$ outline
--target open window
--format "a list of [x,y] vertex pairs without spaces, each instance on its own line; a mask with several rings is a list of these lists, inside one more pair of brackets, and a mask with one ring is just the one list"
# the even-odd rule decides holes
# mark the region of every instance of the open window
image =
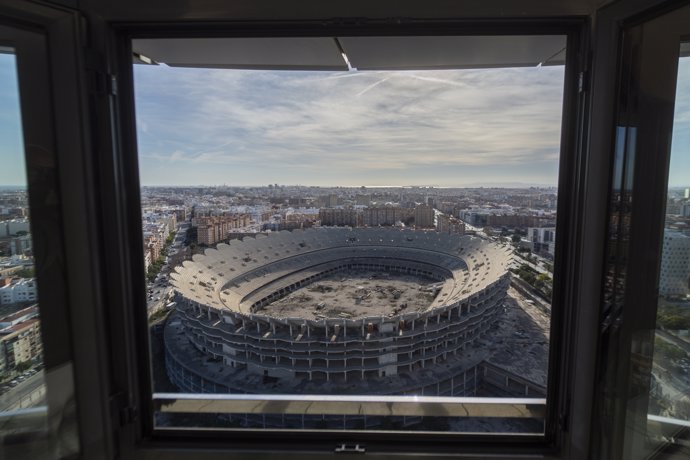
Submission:
[[144,358],[144,384],[151,388],[148,428],[156,437],[208,427],[246,438],[270,431],[276,439],[309,436],[357,440],[403,435],[485,441],[552,443],[558,431],[560,342],[567,302],[559,283],[563,258],[555,237],[567,238],[571,195],[573,150],[560,144],[573,122],[561,113],[574,106],[573,69],[567,61],[576,44],[571,28],[553,28],[540,34],[517,34],[354,34],[269,36],[164,38],[134,33],[130,43],[140,185],[144,270],[137,298],[138,321],[152,353]]

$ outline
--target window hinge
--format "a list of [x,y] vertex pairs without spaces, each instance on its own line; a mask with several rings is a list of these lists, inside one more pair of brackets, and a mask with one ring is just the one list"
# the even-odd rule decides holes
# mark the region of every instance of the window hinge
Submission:
[[585,71],[581,71],[578,76],[578,93],[583,93],[587,91],[588,89],[588,80],[589,76],[587,72]]
[[138,411],[136,406],[130,405],[124,392],[119,392],[111,397],[111,415],[114,428],[120,428],[132,424],[138,419]]
[[118,88],[117,79],[116,75],[110,74],[106,74],[107,79],[108,83],[107,90],[108,90],[108,94],[113,96],[117,96],[118,92]]
[[347,444],[343,443],[335,447],[335,453],[350,453],[348,454],[355,453],[362,454],[366,453],[366,447],[359,444]]
[[111,96],[117,95],[117,76],[109,72],[104,56],[100,52],[87,48],[84,54],[86,67],[90,75],[90,82],[92,90],[97,93],[102,95]]

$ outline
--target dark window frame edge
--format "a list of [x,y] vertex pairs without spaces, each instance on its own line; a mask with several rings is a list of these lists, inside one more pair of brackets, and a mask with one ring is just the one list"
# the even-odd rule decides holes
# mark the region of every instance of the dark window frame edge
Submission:
[[[585,59],[582,38],[589,32],[587,18],[557,18],[553,19],[473,20],[422,20],[415,22],[366,21],[353,24],[324,26],[323,21],[291,22],[279,22],[282,27],[276,28],[276,23],[268,21],[211,23],[203,22],[152,24],[125,23],[112,25],[119,71],[120,91],[117,98],[122,109],[117,116],[123,135],[123,145],[136,152],[136,134],[133,117],[134,109],[130,40],[134,38],[210,36],[271,36],[434,35],[537,35],[560,34],[568,36],[569,66],[566,73],[563,106],[562,139],[570,138],[572,145],[566,147],[562,142],[559,175],[559,187],[565,175],[572,181],[571,190],[559,193],[559,209],[563,209],[563,203],[572,202],[574,187],[579,185],[576,166],[583,154],[576,146],[574,142],[581,137],[581,127],[576,127],[578,117],[572,117],[574,109],[580,107],[583,103],[576,94],[577,78]],[[170,437],[155,433],[149,421],[151,407],[148,374],[148,355],[145,363],[138,362],[139,380],[141,413],[139,429],[142,435],[140,447],[189,446],[191,441],[198,439],[196,435],[182,439],[179,435],[189,434],[189,430],[180,430]],[[555,372],[553,358],[556,348],[566,347],[568,343],[555,343],[552,332],[549,384],[549,397],[551,402],[547,408],[552,417],[563,413],[563,403],[553,397],[558,394],[566,400],[570,390],[557,392],[555,379],[563,370]],[[141,231],[139,192],[131,185],[124,193],[128,202],[138,204],[125,209],[128,223],[125,232],[130,240],[137,227]],[[548,424],[553,432],[539,437],[542,441],[537,448],[538,452],[553,454],[561,443],[557,438],[556,420]],[[561,255],[557,260],[559,276],[554,276],[554,296],[563,289],[561,280],[566,264],[565,249],[563,243],[556,246]],[[138,186],[138,167],[136,158],[128,158],[121,152],[118,156],[122,167],[130,177],[135,176]],[[133,324],[137,337],[136,350],[143,346],[148,349],[148,330]],[[576,222],[574,208],[559,216],[557,227],[562,229]],[[495,449],[504,449],[516,440],[501,435],[490,435],[488,442],[501,444]],[[464,434],[451,442],[454,453],[461,442],[463,449],[470,449],[474,445]],[[400,442],[400,435],[415,437],[415,446],[421,441],[413,433],[401,432],[390,438],[390,442]],[[524,439],[514,447],[532,450],[535,444],[524,447]],[[275,434],[272,430],[256,429],[263,436]],[[385,432],[366,433],[380,440]],[[314,438],[319,432],[305,431],[304,435]],[[404,445],[397,449],[408,453],[410,446]],[[140,315],[136,320],[146,324],[145,315]],[[348,438],[345,436],[329,436],[328,440]],[[564,327],[560,323],[569,319],[558,318],[558,327]],[[140,302],[133,293],[133,306]],[[226,447],[238,448],[237,442]],[[574,118],[566,124],[566,116]],[[583,148],[583,142],[578,142],[579,149]],[[246,432],[238,434],[246,439]],[[486,440],[477,445],[486,446]],[[556,322],[552,319],[552,331]],[[572,304],[572,299],[564,302]],[[560,367],[568,367],[564,362]],[[572,247],[566,251],[572,253]]]

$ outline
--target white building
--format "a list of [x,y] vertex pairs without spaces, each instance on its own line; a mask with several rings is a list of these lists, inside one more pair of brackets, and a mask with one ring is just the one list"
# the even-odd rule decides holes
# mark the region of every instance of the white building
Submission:
[[659,284],[659,294],[664,296],[685,295],[688,291],[688,276],[690,269],[690,237],[679,232],[666,230],[664,234]]
[[27,279],[21,279],[14,281],[7,285],[0,287],[0,305],[22,302],[33,302],[37,301],[37,288],[35,280],[36,279],[31,278]]
[[683,217],[687,217],[690,216],[690,202],[685,202],[680,205],[680,209],[679,214],[683,216]]
[[19,232],[23,232],[30,233],[30,224],[28,219],[14,219],[8,221],[0,222],[0,237],[15,236]]
[[555,254],[556,231],[555,227],[529,227],[527,233],[527,238],[532,244],[532,252],[543,254],[549,254],[552,258]]

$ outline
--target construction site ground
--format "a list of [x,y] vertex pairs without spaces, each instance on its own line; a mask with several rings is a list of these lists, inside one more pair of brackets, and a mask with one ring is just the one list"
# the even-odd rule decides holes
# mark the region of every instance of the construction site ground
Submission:
[[339,318],[355,319],[370,316],[394,316],[400,314],[426,310],[438,293],[442,283],[423,277],[387,272],[352,270],[338,273],[314,282],[264,307],[262,313],[277,317],[301,317],[306,319]]

